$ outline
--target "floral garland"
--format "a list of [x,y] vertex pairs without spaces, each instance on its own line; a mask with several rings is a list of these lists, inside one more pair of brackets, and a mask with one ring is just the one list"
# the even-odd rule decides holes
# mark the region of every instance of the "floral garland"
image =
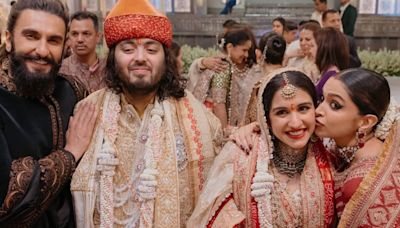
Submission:
[[391,129],[393,125],[396,121],[400,120],[399,108],[400,108],[399,106],[393,97],[392,97],[390,101],[390,103],[386,112],[383,118],[379,124],[377,126],[374,133],[375,137],[379,138],[381,140],[385,140]]
[[[271,219],[272,218],[271,197],[271,192],[273,187],[274,179],[272,175],[268,173],[269,160],[273,158],[272,150],[273,152],[273,144],[271,136],[267,131],[266,136],[267,141],[264,140],[264,136],[259,137],[258,147],[258,151],[256,167],[256,171],[251,188],[251,195],[257,203],[259,223],[261,228],[271,228],[273,227]],[[266,122],[266,119],[263,120]]]
[[[140,211],[140,222],[139,227],[144,228],[142,227],[148,228],[153,227],[154,205],[156,196],[157,180],[158,171],[157,170],[157,165],[161,155],[161,136],[160,136],[163,114],[164,116],[164,111],[160,103],[156,101],[153,109],[150,114],[151,118],[148,130],[149,137],[146,142],[144,152],[145,168],[143,172],[139,177],[139,182],[137,192],[139,201],[141,202]],[[112,177],[114,173],[115,166],[119,164],[118,159],[109,159],[116,156],[109,156],[102,160],[100,167],[111,166],[103,170],[108,172],[101,172],[101,179],[108,188],[108,194],[99,197],[101,198],[104,206],[102,210],[107,213],[103,214],[100,227],[111,227],[114,222],[113,207],[113,186]],[[106,126],[104,131],[113,143],[116,137],[118,126],[118,122],[117,122],[120,111],[119,99],[112,99],[119,95],[111,94],[104,103],[105,113],[103,118],[103,122]],[[107,143],[102,148],[101,152],[110,155],[110,152],[115,153],[114,149]],[[117,110],[116,112],[110,113],[111,109],[113,111]],[[105,194],[104,190],[101,194]]]

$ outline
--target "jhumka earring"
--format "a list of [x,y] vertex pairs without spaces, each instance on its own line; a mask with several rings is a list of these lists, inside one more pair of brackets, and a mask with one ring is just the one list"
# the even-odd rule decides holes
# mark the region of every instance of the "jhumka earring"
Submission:
[[294,97],[296,92],[296,87],[291,84],[290,83],[286,73],[283,73],[284,86],[282,90],[281,91],[281,95],[283,98],[288,100]]
[[356,133],[357,146],[360,148],[363,148],[365,144],[366,135],[365,132],[359,129],[358,129]]

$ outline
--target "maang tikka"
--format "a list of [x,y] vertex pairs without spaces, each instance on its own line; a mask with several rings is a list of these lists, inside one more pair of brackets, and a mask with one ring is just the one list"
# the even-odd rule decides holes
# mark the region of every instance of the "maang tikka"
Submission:
[[282,74],[284,82],[284,86],[281,91],[281,94],[284,99],[290,99],[294,97],[296,92],[296,87],[291,84],[290,83],[288,77],[286,73],[284,73]]

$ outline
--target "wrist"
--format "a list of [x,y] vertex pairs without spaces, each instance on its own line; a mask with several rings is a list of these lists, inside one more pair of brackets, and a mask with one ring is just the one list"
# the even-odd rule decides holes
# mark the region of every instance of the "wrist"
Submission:
[[65,153],[66,152],[72,154],[76,162],[81,158],[73,151],[76,151],[67,145],[62,149]]

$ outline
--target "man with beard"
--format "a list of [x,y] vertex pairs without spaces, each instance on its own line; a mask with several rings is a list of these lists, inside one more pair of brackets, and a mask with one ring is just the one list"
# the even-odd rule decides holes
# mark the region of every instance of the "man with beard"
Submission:
[[68,183],[75,168],[76,163],[88,146],[95,121],[96,113],[94,104],[85,103],[70,119],[76,101],[78,97],[67,80],[57,74],[64,44],[68,19],[63,3],[55,0],[30,0],[16,2],[12,8],[8,20],[5,43],[0,50],[0,207],[0,227],[74,227],[74,223],[71,200]]
[[104,87],[105,87],[105,60],[99,58],[96,52],[96,45],[100,40],[101,36],[99,32],[99,25],[98,18],[94,13],[83,11],[78,11],[72,15],[69,30],[69,40],[72,51],[72,55],[62,61],[62,65],[60,69],[60,73],[71,76],[76,81],[82,85],[85,90],[85,95],[87,95]]
[[214,116],[188,92],[184,90],[185,84],[178,72],[175,60],[170,51],[172,39],[172,27],[170,21],[145,0],[119,0],[107,17],[104,23],[104,33],[109,50],[106,69],[107,87],[92,94],[84,100],[94,101],[102,112],[98,117],[92,141],[75,172],[71,184],[77,226],[87,228],[96,227],[183,227],[191,214],[215,156],[220,146],[222,134],[219,120]]

